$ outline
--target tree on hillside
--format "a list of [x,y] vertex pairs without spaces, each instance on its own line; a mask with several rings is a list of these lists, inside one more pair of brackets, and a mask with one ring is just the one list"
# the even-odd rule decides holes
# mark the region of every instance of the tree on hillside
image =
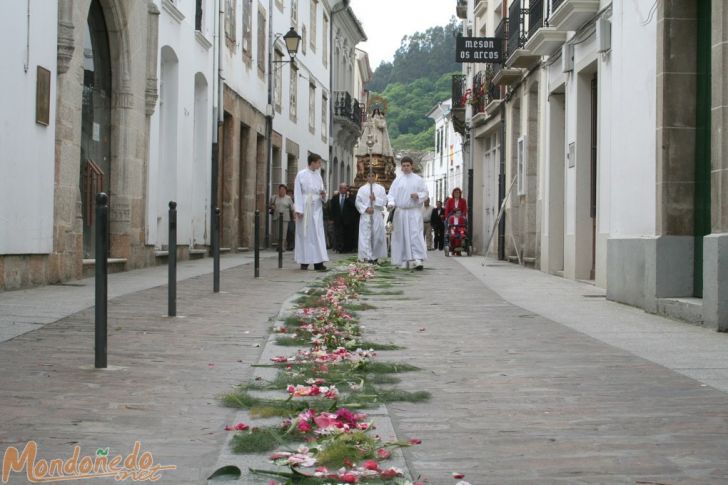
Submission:
[[391,83],[401,83],[405,84],[420,78],[425,77],[436,79],[444,73],[459,70],[459,66],[455,61],[455,35],[461,31],[460,22],[453,16],[447,25],[432,27],[423,32],[418,32],[403,37],[400,46],[395,53],[393,62],[382,62],[376,69],[368,87],[372,91],[381,92]]

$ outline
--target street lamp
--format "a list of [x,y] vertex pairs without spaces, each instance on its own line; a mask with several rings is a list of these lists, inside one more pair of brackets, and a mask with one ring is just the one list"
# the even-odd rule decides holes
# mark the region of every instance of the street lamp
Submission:
[[299,46],[302,38],[295,30],[293,26],[283,37],[287,50],[291,59],[294,59],[299,49]]
[[[285,35],[282,35],[290,58],[288,61],[273,61],[273,52],[275,40],[281,36],[281,34],[276,34],[275,39],[273,33],[273,0],[269,0],[269,23],[268,76],[268,91],[266,115],[266,127],[267,147],[268,155],[267,159],[265,205],[269,204],[271,197],[272,167],[273,165],[273,150],[272,139],[274,108],[273,103],[273,93],[274,89],[273,82],[273,66],[277,63],[281,64],[293,62],[300,46],[301,37],[292,26]],[[264,211],[266,215],[265,219],[264,238],[264,244],[266,248],[270,247],[270,219],[268,211]]]

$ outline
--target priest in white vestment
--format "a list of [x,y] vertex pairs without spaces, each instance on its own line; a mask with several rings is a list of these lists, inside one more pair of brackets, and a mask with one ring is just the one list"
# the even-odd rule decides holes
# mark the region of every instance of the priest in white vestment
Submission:
[[424,180],[418,175],[413,173],[413,160],[409,157],[403,157],[401,161],[401,174],[395,179],[390,188],[388,196],[388,207],[395,209],[393,220],[393,228],[391,246],[391,263],[405,268],[410,261],[416,270],[423,270],[423,261],[428,257],[424,239],[423,228],[422,207],[429,195]]
[[367,183],[358,189],[356,200],[356,208],[361,215],[359,224],[358,257],[359,261],[377,262],[378,258],[387,256],[387,248],[385,236],[385,228],[383,210],[387,203],[387,196],[383,186],[374,182],[374,174],[368,174]]
[[326,196],[322,178],[320,174],[321,157],[312,153],[308,158],[308,167],[297,174],[294,185],[294,208],[296,217],[295,248],[294,259],[300,266],[302,270],[308,269],[309,264],[314,264],[314,269],[323,271],[327,270],[323,263],[329,260],[326,247],[323,216],[323,206]]

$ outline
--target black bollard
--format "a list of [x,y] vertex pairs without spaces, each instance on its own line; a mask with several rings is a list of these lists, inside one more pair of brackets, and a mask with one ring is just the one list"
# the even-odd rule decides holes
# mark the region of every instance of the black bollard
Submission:
[[177,203],[173,201],[169,201],[169,228],[168,251],[168,317],[176,316],[176,276],[177,254]]
[[260,211],[256,209],[255,213],[254,224],[254,277],[258,278],[260,273],[259,269],[260,263],[260,233]]
[[220,291],[220,242],[219,238],[220,216],[221,211],[219,207],[215,207],[215,230],[212,235],[213,247],[213,291],[216,293]]
[[283,233],[283,212],[280,212],[278,222],[278,267],[279,269],[283,267],[283,240],[284,242]]
[[108,215],[108,195],[102,192],[96,195],[96,223],[95,246],[95,368],[107,368],[107,279]]

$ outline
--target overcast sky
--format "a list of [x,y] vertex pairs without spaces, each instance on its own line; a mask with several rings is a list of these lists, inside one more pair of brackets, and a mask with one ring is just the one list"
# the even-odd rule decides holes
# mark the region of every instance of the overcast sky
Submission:
[[374,71],[382,61],[391,61],[395,52],[399,46],[403,36],[419,31],[421,32],[432,26],[444,26],[455,13],[456,0],[351,0],[351,6],[355,14],[362,24],[369,40],[367,42],[358,44],[357,47],[368,52],[371,66]]

